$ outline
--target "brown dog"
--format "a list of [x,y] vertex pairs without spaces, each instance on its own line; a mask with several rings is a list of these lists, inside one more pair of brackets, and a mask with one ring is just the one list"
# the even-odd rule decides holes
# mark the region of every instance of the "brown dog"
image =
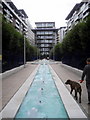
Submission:
[[70,94],[72,94],[73,90],[75,90],[75,99],[77,100],[78,99],[77,94],[78,91],[79,93],[79,103],[81,103],[81,91],[82,93],[81,85],[80,84],[76,82],[71,80],[67,80],[65,83],[65,84],[69,84],[71,88]]

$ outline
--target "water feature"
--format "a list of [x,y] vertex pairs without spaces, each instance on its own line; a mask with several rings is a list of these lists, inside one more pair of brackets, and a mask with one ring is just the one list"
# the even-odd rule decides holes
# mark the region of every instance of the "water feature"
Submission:
[[24,99],[15,117],[16,118],[67,118],[68,120],[68,116],[62,101],[55,84],[51,73],[46,61],[44,59],[40,66],[36,74],[33,82]]

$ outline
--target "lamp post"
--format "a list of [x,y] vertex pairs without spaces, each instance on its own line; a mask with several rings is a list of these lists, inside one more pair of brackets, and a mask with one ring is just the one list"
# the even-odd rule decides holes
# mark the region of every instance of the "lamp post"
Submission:
[[37,51],[36,52],[36,57],[38,61],[38,45],[36,44]]
[[52,44],[53,52],[53,57],[52,55],[54,61],[55,58],[54,55],[55,55],[54,52],[54,43]]
[[53,47],[53,61],[54,59],[54,45]]
[[37,45],[37,60],[40,59],[39,47]]
[[24,34],[24,67],[25,69],[26,59],[26,47],[25,36],[25,31]]

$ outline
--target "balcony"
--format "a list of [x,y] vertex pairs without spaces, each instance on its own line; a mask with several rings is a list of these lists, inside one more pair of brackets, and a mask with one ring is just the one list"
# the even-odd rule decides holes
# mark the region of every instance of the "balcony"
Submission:
[[10,22],[13,23],[13,21],[14,20],[10,19]]
[[19,31],[20,28],[18,24],[16,24],[15,26]]
[[85,19],[89,14],[89,12],[87,12],[87,13],[83,15],[83,19]]
[[89,2],[83,11],[83,15],[85,15],[88,11],[89,13],[90,8],[90,4]]
[[20,22],[17,20],[16,21],[16,22],[19,26]]

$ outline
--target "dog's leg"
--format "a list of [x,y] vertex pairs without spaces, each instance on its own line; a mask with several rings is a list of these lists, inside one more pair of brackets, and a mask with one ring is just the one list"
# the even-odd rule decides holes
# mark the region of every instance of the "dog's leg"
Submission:
[[77,101],[77,90],[75,90],[75,97]]
[[71,93],[72,95],[73,90],[71,87],[70,95]]
[[81,103],[81,90],[79,93],[79,103]]

